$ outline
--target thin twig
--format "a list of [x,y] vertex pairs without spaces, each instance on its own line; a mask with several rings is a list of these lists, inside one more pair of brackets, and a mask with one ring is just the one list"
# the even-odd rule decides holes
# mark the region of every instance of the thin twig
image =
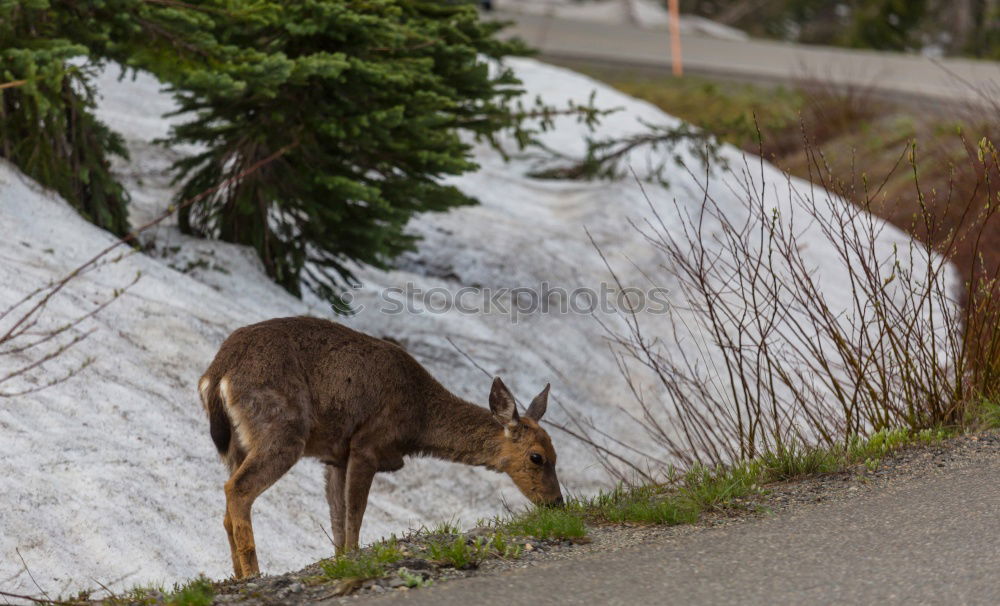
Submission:
[[494,375],[492,374],[479,364],[475,359],[456,344],[450,337],[446,337],[446,339],[450,344],[476,368],[480,370],[483,374],[492,379]]
[[42,588],[33,575],[18,547],[15,547],[15,551],[19,558],[25,571],[28,575],[32,582],[35,586],[41,593],[47,599],[51,599],[48,595],[46,591]]
[[92,603],[91,601],[65,600],[56,600],[45,598],[39,598],[28,595],[20,594],[4,591],[0,591],[0,596],[8,597],[21,600],[25,600],[35,604],[40,604],[50,606],[83,606],[81,605]]

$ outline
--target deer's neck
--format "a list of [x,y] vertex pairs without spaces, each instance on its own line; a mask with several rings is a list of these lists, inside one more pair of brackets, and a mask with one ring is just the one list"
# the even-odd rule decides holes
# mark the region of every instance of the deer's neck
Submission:
[[420,441],[420,450],[425,454],[447,460],[475,466],[482,466],[495,470],[500,448],[501,427],[497,424],[489,410],[465,401],[447,392],[432,398],[427,407],[431,414]]

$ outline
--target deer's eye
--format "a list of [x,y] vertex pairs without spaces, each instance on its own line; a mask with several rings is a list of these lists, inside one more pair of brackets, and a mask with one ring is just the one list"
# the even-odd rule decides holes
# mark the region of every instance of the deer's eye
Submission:
[[540,454],[536,453],[531,453],[529,457],[532,463],[538,465],[543,465],[543,458]]

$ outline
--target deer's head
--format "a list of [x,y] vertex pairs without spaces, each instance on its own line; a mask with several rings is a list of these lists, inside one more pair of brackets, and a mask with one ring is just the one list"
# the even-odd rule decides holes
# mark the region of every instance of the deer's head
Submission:
[[498,376],[493,383],[489,399],[490,408],[496,421],[503,427],[500,446],[494,468],[507,473],[524,495],[536,505],[560,505],[563,501],[555,467],[556,455],[548,434],[538,423],[546,411],[549,388],[549,384],[536,396],[523,416],[519,416],[514,398]]

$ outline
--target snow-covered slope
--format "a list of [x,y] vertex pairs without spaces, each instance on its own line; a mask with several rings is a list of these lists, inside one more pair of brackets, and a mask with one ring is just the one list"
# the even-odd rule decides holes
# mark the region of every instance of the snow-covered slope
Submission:
[[[151,252],[132,255],[75,280],[51,306],[50,322],[75,316],[142,272],[139,282],[83,328],[96,330],[83,346],[46,367],[54,375],[90,356],[95,362],[72,381],[26,396],[0,402],[0,588],[35,592],[15,550],[19,550],[38,581],[51,593],[82,586],[180,580],[202,572],[220,578],[232,572],[222,522],[224,473],[209,436],[194,384],[227,334],[239,326],[274,316],[329,313],[320,301],[295,299],[265,279],[252,252],[227,244],[187,239],[168,226],[157,228]],[[455,294],[463,288],[563,287],[599,289],[608,276],[583,227],[620,266],[625,281],[641,282],[626,257],[641,267],[655,257],[626,221],[646,214],[646,202],[634,182],[555,182],[526,178],[527,159],[505,164],[491,148],[477,147],[481,170],[452,181],[481,200],[482,205],[415,219],[411,228],[425,237],[419,252],[404,257],[397,272],[359,271],[365,285],[353,295],[360,313],[343,321],[368,333],[396,338],[457,394],[485,404],[490,381],[451,346],[450,337],[491,373],[501,375],[524,402],[551,380],[555,399],[549,416],[560,422],[571,408],[621,439],[640,446],[648,438],[616,409],[630,400],[597,322],[587,314],[531,313],[512,318],[497,307],[476,313],[415,311],[388,313],[401,298],[393,289],[411,287]],[[25,179],[9,165],[0,162],[0,309],[42,283],[66,272],[111,241],[109,236],[77,216],[64,202]],[[465,523],[501,511],[501,501],[524,502],[507,478],[481,470],[426,459],[410,461],[402,471],[377,477],[365,522],[363,540],[456,516]],[[101,77],[101,118],[125,136],[134,158],[120,169],[134,197],[133,220],[149,217],[169,202],[170,188],[164,171],[175,154],[150,144],[169,128],[160,116],[172,103],[147,76],[118,82],[113,71]],[[254,526],[263,570],[285,571],[329,555],[332,549],[322,529],[328,522],[319,463],[303,461],[256,502]],[[596,90],[598,106],[625,108],[603,121],[601,132],[620,134],[641,129],[639,119],[663,124],[676,121],[653,107],[572,72],[527,60],[512,62],[529,92],[559,106]],[[608,480],[585,448],[564,434],[552,431],[560,457],[560,477],[570,492],[590,492]],[[568,118],[546,137],[549,145],[570,154],[583,150],[584,129]],[[808,252],[826,284],[836,286],[844,273],[819,237]],[[700,201],[702,192],[692,176],[679,169],[670,174],[672,190],[652,195]],[[742,213],[736,194],[721,183],[712,186],[720,203]],[[881,235],[885,247],[907,239],[891,227]],[[771,191],[775,207],[787,207],[787,189]],[[765,165],[766,179],[784,184],[784,176]],[[666,319],[649,316],[653,329]]]

